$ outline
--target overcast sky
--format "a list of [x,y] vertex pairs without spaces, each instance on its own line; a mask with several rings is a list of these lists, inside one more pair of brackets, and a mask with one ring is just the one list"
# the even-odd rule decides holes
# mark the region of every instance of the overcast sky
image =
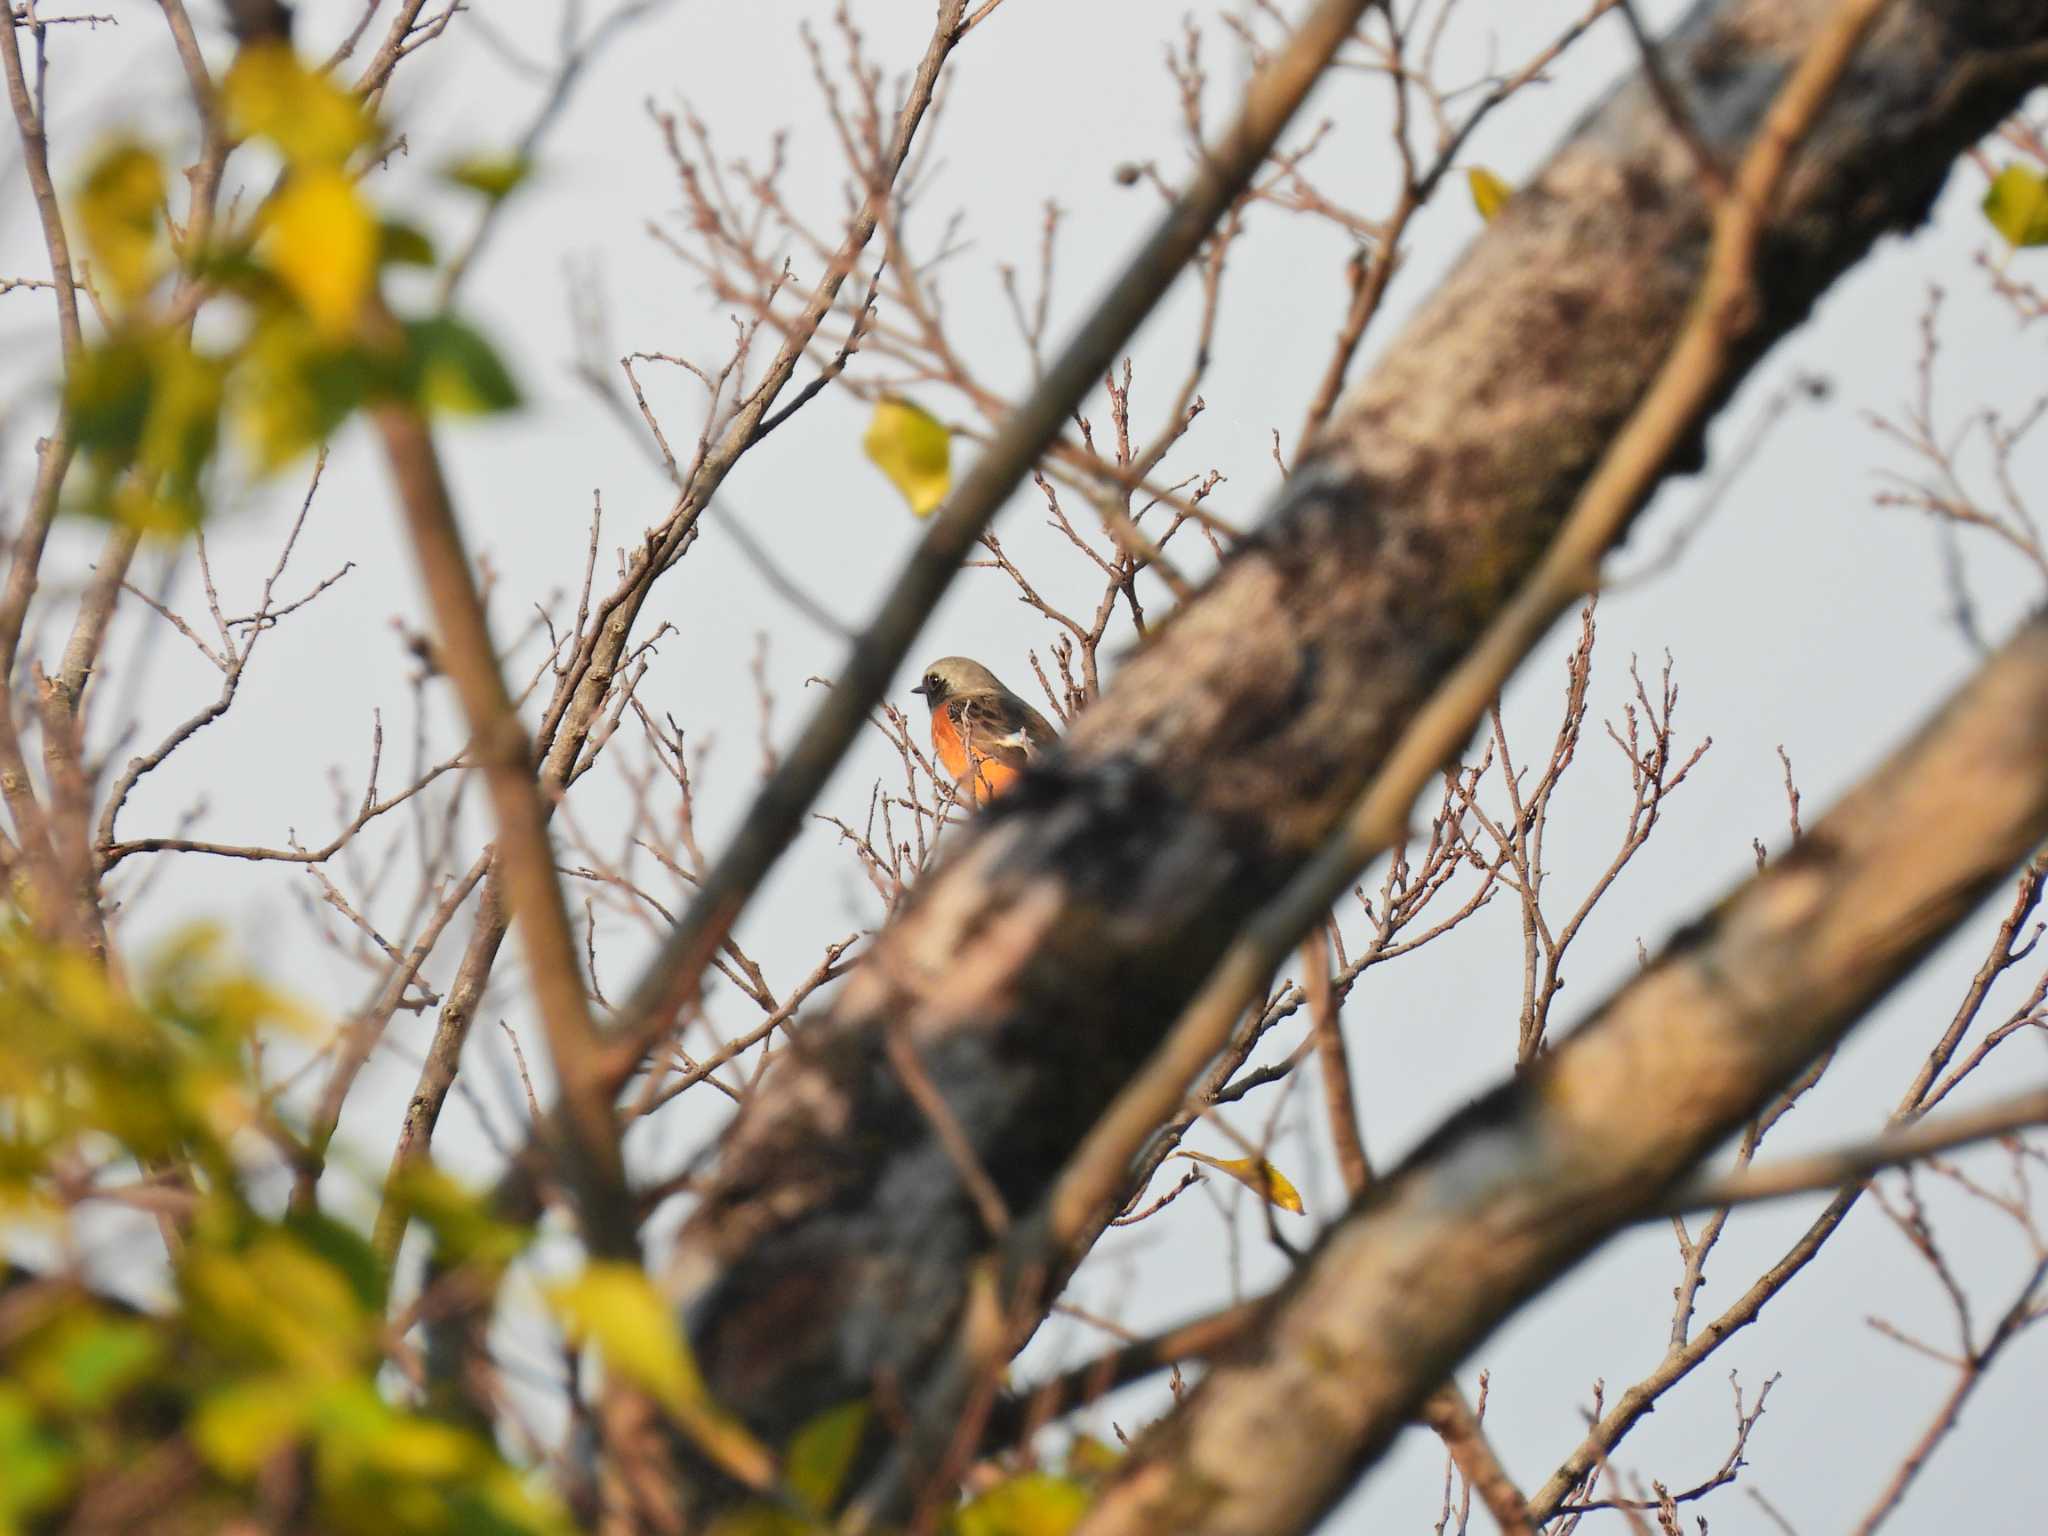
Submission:
[[[1572,1022],[1678,924],[1752,869],[1751,838],[1786,842],[1779,746],[1791,755],[1809,823],[1974,664],[1954,622],[1936,535],[1920,515],[1875,504],[1885,470],[1903,463],[1866,420],[1908,397],[1930,286],[1945,287],[1938,380],[1952,422],[1986,405],[2017,416],[2041,389],[2043,331],[2016,329],[1976,263],[1999,252],[1964,167],[1928,230],[1884,244],[1755,375],[1716,426],[1720,459],[1796,377],[1825,377],[1828,397],[1796,405],[1675,561],[1659,560],[1700,504],[1700,481],[1671,485],[1613,564],[1623,579],[1602,601],[1587,743],[1552,828],[1552,876],[1562,902],[1606,863],[1620,834],[1627,771],[1598,724],[1627,703],[1627,658],[1675,659],[1681,740],[1715,743],[1579,944],[1560,1017]],[[583,82],[468,289],[469,309],[514,361],[530,405],[519,417],[445,434],[463,515],[506,630],[576,579],[595,495],[606,508],[605,557],[669,504],[665,479],[572,377],[571,267],[607,297],[610,356],[637,349],[716,360],[731,333],[726,311],[646,230],[680,205],[647,105],[690,107],[726,156],[759,160],[788,132],[787,202],[828,230],[843,205],[844,170],[795,29],[805,19],[829,38],[829,7],[786,0],[680,0],[604,54]],[[1158,199],[1113,175],[1127,161],[1183,171],[1178,95],[1161,62],[1184,23],[1240,9],[1178,0],[1010,0],[954,57],[933,183],[910,233],[929,247],[956,210],[965,242],[945,289],[955,343],[999,389],[1027,383],[995,269],[1031,263],[1046,198],[1064,208],[1053,329],[1078,315],[1146,228]],[[1743,1473],[1807,1536],[1845,1527],[1867,1504],[1947,1389],[1948,1371],[1874,1334],[1870,1313],[1947,1338],[1939,1289],[1868,1201],[1808,1273],[1628,1439],[1620,1468],[1684,1488],[1711,1474],[1731,1444],[1730,1368],[1748,1393],[1781,1371]],[[336,821],[330,769],[357,793],[376,706],[394,743],[411,730],[402,635],[423,613],[379,469],[353,431],[339,443],[287,589],[355,562],[347,580],[268,640],[232,714],[134,799],[123,832],[162,831],[203,793],[210,837],[322,842]],[[1211,505],[1248,523],[1275,482],[1271,429],[1291,446],[1344,299],[1344,239],[1264,208],[1232,260],[1201,420],[1167,467],[1228,476]],[[777,737],[788,740],[840,647],[771,592],[716,524],[650,604],[646,623],[673,623],[642,697],[714,744],[701,784],[699,826],[714,848],[751,791],[759,758],[750,665],[765,632]],[[1503,899],[1461,936],[1376,972],[1347,1011],[1369,1148],[1383,1165],[1509,1065],[1520,997],[1519,916]],[[1489,1426],[1511,1472],[1533,1488],[1578,1441],[1597,1377],[1615,1394],[1662,1355],[1678,1266],[1669,1232],[1649,1228],[1618,1241],[1482,1346],[1461,1377],[1491,1370]],[[742,463],[721,499],[804,588],[857,624],[921,531],[859,450],[865,409],[830,390]],[[411,143],[384,190],[452,245],[468,219],[425,175],[456,152],[503,149],[534,111],[537,89],[460,22],[400,71],[389,114]],[[1916,1489],[1897,1529],[1926,1529],[1938,1514],[1983,1536],[2039,1530],[2048,1477],[2039,1449],[2046,1329],[2003,1361]],[[1210,1203],[1198,1197],[1107,1245],[1075,1296],[1140,1328],[1270,1285],[1281,1268],[1247,1209],[1233,1250]],[[1772,1144],[1778,1154],[1875,1130],[1990,939],[1981,915],[1878,1012]],[[181,84],[151,8],[123,3],[118,28],[59,35],[52,82],[60,170],[117,119],[154,132],[175,121]],[[302,873],[188,861],[155,891],[143,927],[215,916],[301,996],[357,985],[297,915]],[[822,942],[874,921],[873,899],[826,827],[812,826],[742,926],[745,943],[781,986],[808,971]],[[1626,34],[1610,19],[1472,141],[1465,158],[1518,184],[1629,59]],[[958,581],[916,650],[977,656],[1021,690],[1050,629],[991,571]],[[1303,116],[1337,125],[1317,161],[1328,188],[1373,211],[1391,202],[1383,88],[1356,75],[1325,86]],[[0,297],[7,488],[18,497],[44,413],[52,328],[44,297]],[[1330,1528],[1420,1532],[1435,1521],[1443,1460],[1434,1438],[1411,1431]],[[1447,79],[1522,60],[1581,8],[1551,0],[1469,3],[1446,40]],[[1421,221],[1368,348],[1380,347],[1481,222],[1457,181]],[[432,1020],[401,1015],[343,1130],[377,1170]],[[297,473],[221,515],[213,538],[223,590],[249,593],[271,563]],[[1737,1295],[1811,1217],[1818,1198],[1738,1215],[1710,1272],[1701,1317]],[[1946,1197],[1933,1206],[1988,1308],[2003,1304],[2024,1257],[2007,1230]],[[1138,339],[1134,404],[1145,421],[1164,409],[1186,358],[1191,296],[1185,283]],[[1004,542],[1051,592],[1087,593],[1089,571],[1052,536],[1029,492],[999,522]],[[156,730],[200,707],[218,684],[158,627],[142,706]],[[2018,562],[1987,543],[1964,551],[1985,633],[1998,637],[2040,593]],[[1567,634],[1561,629],[1519,675],[1506,714],[1526,752],[1554,729]],[[853,9],[873,58],[900,72],[923,50],[929,6],[862,0]],[[1296,1113],[1275,1154],[1321,1220],[1340,1203],[1327,1151]],[[0,157],[0,276],[42,270],[13,148]],[[476,11],[537,58],[551,56],[556,4],[478,0]],[[822,807],[855,818],[893,759],[875,739],[848,760]],[[1207,27],[1212,121],[1243,71],[1227,32]],[[2022,1040],[1984,1075],[1989,1092],[2040,1080],[2045,1053]],[[652,394],[674,437],[694,435],[694,383],[673,373]],[[484,1168],[473,1112],[458,1100],[443,1123],[443,1155]],[[1764,1529],[1765,1517],[1735,1489],[1702,1506],[1717,1531]],[[1081,1357],[1100,1337],[1062,1322],[1034,1345],[1034,1363]],[[75,582],[97,540],[78,528],[61,534],[50,569]],[[493,1099],[505,1047],[482,1029],[471,1049]],[[325,41],[356,8],[308,2],[308,38]],[[1132,1430],[1160,1404],[1153,1389],[1116,1400],[1113,1417]],[[638,940],[612,932],[609,986],[625,985]],[[616,816],[599,783],[571,806],[594,829]],[[430,689],[436,740],[453,742],[453,697]],[[659,1164],[689,1139],[672,1133],[638,1149]],[[137,667],[124,642],[104,682],[118,687]]]

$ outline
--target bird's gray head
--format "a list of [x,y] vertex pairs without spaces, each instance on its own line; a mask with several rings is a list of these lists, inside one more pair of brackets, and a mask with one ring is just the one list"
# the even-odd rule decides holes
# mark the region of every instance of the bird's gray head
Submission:
[[968,658],[950,655],[929,663],[920,682],[911,691],[924,697],[934,707],[952,695],[1005,690],[999,680],[984,666]]

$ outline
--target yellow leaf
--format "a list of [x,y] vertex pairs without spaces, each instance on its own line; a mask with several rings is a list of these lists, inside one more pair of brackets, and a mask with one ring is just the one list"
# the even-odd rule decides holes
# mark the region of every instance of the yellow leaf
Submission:
[[267,137],[293,166],[337,166],[372,138],[375,126],[357,97],[327,77],[307,68],[285,44],[265,43],[241,49],[222,86],[222,101],[231,130],[239,137]]
[[575,1279],[550,1287],[546,1295],[571,1342],[596,1344],[617,1374],[634,1381],[666,1406],[708,1400],[705,1384],[687,1351],[671,1313],[641,1268],[622,1262],[592,1262]]
[[388,1197],[397,1200],[432,1230],[438,1243],[437,1257],[442,1266],[475,1265],[492,1272],[500,1271],[523,1251],[533,1236],[529,1228],[497,1219],[487,1198],[466,1189],[429,1161],[400,1170],[388,1188]]
[[366,1467],[381,1475],[414,1481],[445,1482],[477,1475],[488,1462],[488,1452],[479,1440],[455,1427],[419,1417],[394,1413],[361,1442],[361,1458]]
[[306,314],[285,305],[273,305],[263,316],[243,350],[235,378],[232,413],[240,435],[263,473],[273,472],[325,438],[361,402],[369,383],[356,351],[323,342]]
[[79,226],[98,273],[109,283],[122,304],[132,303],[153,284],[160,270],[158,212],[165,199],[165,178],[155,154],[134,141],[119,141],[103,152],[86,175],[78,207]]
[[331,339],[346,336],[354,329],[373,280],[381,236],[379,226],[361,200],[347,174],[335,166],[295,173],[267,211],[265,219],[269,265],[300,303],[320,334]]
[[217,442],[226,371],[218,361],[200,355],[173,337],[158,347],[155,382],[136,458],[162,519],[146,518],[141,526],[165,532],[185,532],[200,523],[204,509],[200,494],[200,480]]
[[1068,1450],[1065,1469],[1070,1477],[1088,1479],[1105,1478],[1117,1470],[1123,1459],[1123,1451],[1094,1436],[1084,1434],[1076,1436]]
[[1489,170],[1476,166],[1468,169],[1468,180],[1474,205],[1484,221],[1491,221],[1512,195],[1512,188]]
[[951,1522],[952,1536],[1066,1536],[1080,1521],[1090,1502],[1088,1493],[1076,1483],[1049,1474],[1029,1473],[1007,1480],[958,1509]]
[[774,1486],[776,1472],[774,1457],[745,1428],[710,1402],[709,1392],[668,1307],[639,1266],[621,1262],[593,1262],[576,1278],[546,1289],[545,1295],[571,1341],[596,1345],[609,1370],[647,1391],[702,1449],[738,1480],[764,1493]]
[[1277,1207],[1295,1214],[1304,1214],[1305,1207],[1297,1190],[1285,1176],[1269,1162],[1255,1157],[1220,1159],[1199,1152],[1183,1150],[1176,1155],[1215,1169],[1244,1184]]
[[314,1396],[304,1383],[285,1376],[267,1376],[242,1380],[215,1391],[201,1401],[192,1422],[191,1437],[200,1454],[219,1472],[234,1477],[251,1476],[275,1451],[302,1432],[315,1405]]
[[338,1381],[352,1376],[374,1352],[380,1317],[366,1307],[343,1270],[288,1233],[271,1230],[237,1253],[192,1245],[179,1274],[190,1324],[196,1332],[229,1354],[280,1368],[301,1384]]
[[1981,205],[1985,216],[2005,239],[2015,247],[2048,245],[2048,180],[2038,171],[2016,162],[2005,166],[1987,189]]
[[944,500],[950,488],[950,438],[944,426],[919,406],[898,398],[887,398],[878,403],[862,443],[868,456],[906,498],[915,516],[927,516]]

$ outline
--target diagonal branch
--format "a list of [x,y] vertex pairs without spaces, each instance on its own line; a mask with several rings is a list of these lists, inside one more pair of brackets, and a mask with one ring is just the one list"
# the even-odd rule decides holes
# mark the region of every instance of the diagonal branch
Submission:
[[1239,118],[1030,395],[1017,407],[939,514],[837,674],[836,683],[746,815],[725,856],[708,872],[695,900],[644,975],[621,1019],[619,1037],[634,1061],[688,995],[749,897],[802,824],[806,812],[865,721],[953,576],[999,509],[1061,429],[1246,185],[1364,9],[1367,0],[1323,0],[1247,89]]
[[1970,1110],[1953,1112],[1853,1144],[1716,1177],[1697,1177],[1675,1190],[1661,1207],[1662,1214],[1680,1214],[1710,1210],[1857,1184],[1878,1172],[1976,1142],[2048,1124],[2048,1087],[1998,1099]]
[[1615,439],[1532,574],[1434,696],[1423,706],[1343,826],[1270,905],[1255,915],[1179,1023],[1155,1063],[1130,1085],[1086,1139],[1052,1199],[1051,1239],[1063,1245],[1092,1239],[1109,1206],[1121,1203],[1127,1172],[1143,1143],[1172,1113],[1300,935],[1351,885],[1361,868],[1404,836],[1417,794],[1460,749],[1521,660],[1567,607],[1597,587],[1600,560],[1654,489],[1673,455],[1727,390],[1742,338],[1759,318],[1754,269],[1767,218],[1797,147],[1811,129],[1885,0],[1847,0],[1833,15],[1774,102],[1717,216],[1704,280],[1687,322],[1645,397]]
[[[672,1277],[713,1392],[773,1441],[884,1379],[934,1425],[976,1385],[958,1336],[965,1272],[987,1248],[973,1202],[891,1073],[877,1070],[890,1029],[910,1038],[1011,1213],[1016,1254],[1045,1253],[1047,1190],[1073,1148],[1158,1044],[1230,942],[1341,826],[1419,712],[1523,584],[1684,329],[1707,265],[1713,220],[1693,159],[1640,81],[1614,94],[1493,222],[1348,402],[1259,528],[1156,641],[1132,658],[1044,770],[971,825],[795,1050],[785,1052],[730,1131],[679,1242]],[[1924,216],[1955,157],[2003,116],[2043,68],[2048,15],[2008,0],[1897,0],[1759,231],[1768,283],[1704,403],[1711,407],[1883,233]],[[1832,10],[1818,0],[1706,0],[1666,46],[1717,154],[1733,165],[1746,154],[1772,100],[1757,83],[1787,79]],[[1689,429],[1656,467],[1670,473],[1699,449]]]
[[[2048,833],[2048,619],[2023,629],[1915,739],[1869,776],[1787,856],[1681,932],[1657,963],[1539,1063],[1446,1124],[1323,1239],[1259,1328],[1133,1456],[1080,1530],[1086,1536],[1168,1529],[1188,1533],[1305,1530],[1385,1448],[1414,1405],[1505,1315],[1626,1224],[1654,1210],[1691,1165],[1831,1045]],[[1285,1421],[1293,1433],[1263,1438],[1256,1462],[1240,1454],[1253,1425]]]
[[562,1098],[560,1153],[576,1193],[587,1241],[600,1253],[638,1253],[630,1202],[625,1192],[618,1131],[609,1093],[596,1073],[596,1030],[590,1017],[581,965],[558,879],[532,749],[496,660],[496,652],[431,435],[417,408],[395,403],[379,407],[372,416],[394,478],[413,549],[435,618],[443,664],[455,684],[471,731],[470,761],[482,772],[497,824],[495,868],[505,887],[511,916],[519,923],[533,990]]
[[[668,517],[647,532],[617,587],[596,605],[539,728],[540,773],[550,797],[566,787],[576,772],[631,641],[634,623],[660,576],[680,558],[730,470],[751,447],[877,227],[880,200],[888,197],[934,98],[941,72],[958,38],[956,25],[965,0],[946,0],[907,91],[888,151],[810,303],[788,329],[786,340],[718,441],[689,475]],[[462,1047],[502,944],[510,916],[491,878],[407,1112],[390,1171],[391,1179],[424,1159],[460,1060]],[[499,1206],[531,1216],[537,1209],[536,1189],[543,1162],[530,1147],[508,1172],[497,1193]],[[593,1068],[607,1092],[616,1093],[639,1063],[639,1049],[605,1050]],[[409,1222],[403,1204],[387,1197],[376,1226],[380,1253],[395,1254]],[[534,1133],[540,1143],[560,1135],[556,1114]]]

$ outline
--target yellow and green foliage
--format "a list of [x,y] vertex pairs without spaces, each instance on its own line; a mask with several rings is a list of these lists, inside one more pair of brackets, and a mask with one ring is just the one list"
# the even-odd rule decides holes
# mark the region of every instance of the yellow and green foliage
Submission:
[[[104,145],[79,184],[72,209],[108,328],[69,366],[65,405],[69,429],[88,469],[81,508],[157,532],[190,529],[204,518],[206,482],[226,442],[254,474],[272,473],[327,438],[358,408],[399,401],[432,411],[494,413],[518,404],[518,390],[488,340],[450,312],[402,320],[385,307],[380,280],[389,266],[434,264],[432,245],[416,228],[381,217],[364,190],[363,177],[381,130],[360,100],[277,44],[245,47],[221,83],[219,110],[232,138],[266,148],[278,166],[266,196],[219,227],[171,227],[166,218],[167,167],[153,147],[128,137]],[[447,179],[493,200],[506,196],[524,175],[524,165],[509,161],[457,165]]]
[[[176,1230],[175,1259],[138,1301],[97,1296],[72,1277],[9,1266],[0,1313],[0,1532],[26,1531],[89,1498],[116,1510],[158,1478],[178,1489],[174,1509],[139,1508],[123,1517],[123,1529],[224,1529],[276,1499],[280,1482],[292,1482],[313,1526],[330,1531],[540,1533],[570,1529],[564,1512],[484,1436],[405,1408],[377,1380],[393,1353],[383,1264],[358,1231],[319,1213],[266,1212],[251,1189],[278,1186],[300,1151],[253,1082],[250,1048],[259,1035],[300,1022],[284,1000],[224,961],[217,941],[197,931],[169,947],[129,989],[115,984],[94,957],[51,946],[11,924],[0,942],[0,1214],[12,1241],[60,1254],[74,1246],[78,1211],[124,1189],[155,1191]],[[441,1179],[422,1179],[413,1208],[441,1241],[444,1259],[505,1264],[524,1242]]]
[[[5,1269],[0,1290],[0,1536],[60,1526],[86,1503],[121,1510],[162,1478],[176,1483],[174,1500],[120,1517],[134,1531],[214,1530],[275,1516],[283,1487],[308,1528],[341,1533],[551,1533],[577,1528],[536,1474],[509,1461],[485,1431],[407,1404],[417,1395],[387,1374],[403,1353],[382,1259],[358,1229],[318,1211],[283,1208],[288,1176],[311,1156],[254,1077],[258,1043],[306,1028],[300,1010],[226,960],[217,937],[197,929],[167,947],[125,988],[91,955],[50,944],[11,922],[0,941],[0,1229],[48,1257],[76,1250],[81,1211],[147,1193],[171,1229],[170,1259],[127,1300],[97,1293],[62,1264]],[[568,1340],[597,1350],[613,1377],[645,1392],[702,1453],[759,1496],[716,1524],[721,1536],[797,1536],[828,1531],[872,1421],[870,1405],[852,1402],[818,1417],[775,1455],[713,1401],[670,1309],[637,1265],[596,1260],[543,1294]],[[396,1196],[433,1237],[437,1269],[489,1294],[531,1235],[492,1216],[487,1203],[429,1167],[406,1177]],[[988,1487],[950,1513],[951,1536],[1062,1536],[1078,1521],[1097,1460],[1075,1454],[1066,1477],[1030,1471]]]

